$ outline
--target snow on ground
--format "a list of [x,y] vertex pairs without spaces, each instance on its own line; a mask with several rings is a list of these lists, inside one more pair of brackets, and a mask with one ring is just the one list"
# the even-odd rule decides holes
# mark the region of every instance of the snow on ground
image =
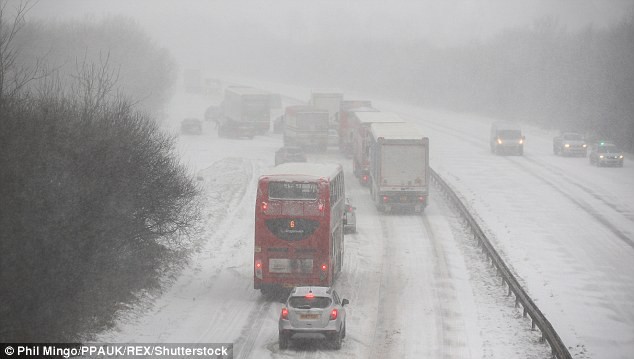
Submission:
[[[634,351],[634,216],[634,161],[627,157],[623,168],[600,168],[589,165],[587,158],[558,157],[552,153],[552,138],[558,133],[523,125],[526,142],[524,156],[496,156],[491,154],[488,143],[490,126],[494,119],[463,113],[434,110],[395,101],[382,101],[367,95],[346,93],[345,99],[370,99],[377,109],[398,113],[407,120],[418,125],[430,138],[430,155],[432,167],[457,190],[507,263],[566,343],[575,358],[631,358]],[[255,84],[305,99],[309,98],[310,88],[266,82]]]
[[[281,135],[257,136],[253,141],[218,138],[211,123],[205,123],[204,136],[179,136],[178,149],[185,163],[199,176],[206,195],[205,220],[200,251],[170,289],[146,313],[128,313],[115,329],[99,338],[105,342],[234,342],[234,358],[250,358],[295,356],[322,357],[546,358],[551,351],[522,315],[467,233],[437,194],[423,216],[382,216],[375,211],[366,189],[358,184],[351,173],[351,164],[333,149],[324,155],[310,154],[309,161],[338,161],[345,166],[347,196],[351,197],[358,213],[358,233],[345,236],[344,271],[335,284],[339,292],[352,302],[348,309],[348,335],[340,352],[320,342],[299,342],[282,352],[277,345],[277,321],[282,303],[265,298],[252,288],[252,252],[255,185],[260,172],[273,165],[273,153],[281,144]],[[424,129],[430,138],[432,166],[458,190],[520,280],[578,358],[625,358],[634,351],[632,267],[632,214],[632,167],[609,169],[590,167],[584,159],[554,157],[547,153],[549,133],[528,129],[525,157],[496,157],[487,152],[488,120],[460,114],[446,113],[399,104],[373,102],[378,109],[398,112]],[[186,117],[201,117],[210,100],[194,95],[177,94],[165,120],[166,127],[177,132],[179,121]],[[306,99],[310,90],[284,88],[284,94]]]

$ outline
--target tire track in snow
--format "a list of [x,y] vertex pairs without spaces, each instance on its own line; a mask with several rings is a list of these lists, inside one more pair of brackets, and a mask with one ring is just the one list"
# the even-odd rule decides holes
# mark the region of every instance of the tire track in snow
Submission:
[[[634,240],[629,235],[622,231],[615,225],[610,222],[607,217],[596,211],[591,208],[595,208],[582,200],[577,198],[568,192],[561,189],[562,188],[552,181],[547,179],[543,176],[538,176],[525,165],[508,157],[507,160],[512,161],[526,173],[535,177],[552,188],[573,203],[580,209],[595,219],[609,230],[618,238],[631,247],[634,248]],[[527,159],[536,165],[544,167],[534,160],[527,156]],[[618,207],[608,204],[609,207],[614,209]],[[593,193],[585,192],[589,195],[594,197]],[[621,214],[627,218],[621,211],[615,210]],[[607,204],[604,200],[603,202]]]
[[272,302],[262,296],[258,301],[258,305],[251,311],[247,319],[247,323],[252,323],[244,328],[242,333],[238,339],[234,343],[234,350],[235,358],[250,358],[255,346],[256,341],[263,326],[266,315],[270,308],[271,308]]
[[[544,183],[552,188],[607,228],[617,237],[631,247],[634,248],[634,241],[631,236],[622,231],[605,216],[596,211],[592,210],[593,206],[576,197],[551,180],[532,171],[524,164],[520,163],[518,159],[505,156],[500,156],[501,159],[508,161],[520,167],[528,174]],[[525,154],[522,158],[536,166],[546,171],[547,173],[566,177],[566,183],[575,187],[606,206],[625,218],[630,222],[634,222],[634,219],[630,216],[617,204],[609,201],[586,186],[576,181],[571,177],[561,173],[556,167],[539,162],[530,156]],[[477,147],[488,146],[488,142],[475,138],[464,133],[462,129],[458,129],[426,122],[425,125],[447,135],[458,138],[464,142],[470,143]],[[404,114],[409,118],[417,118],[410,114]]]
[[[436,236],[432,227],[426,216],[410,215],[380,215],[384,250],[379,297],[379,303],[372,352],[372,358],[421,357],[452,359],[469,358],[468,349],[464,340],[464,320],[459,308],[456,291],[441,239]],[[420,332],[420,337],[412,336],[411,332]],[[421,327],[421,323],[429,323]]]

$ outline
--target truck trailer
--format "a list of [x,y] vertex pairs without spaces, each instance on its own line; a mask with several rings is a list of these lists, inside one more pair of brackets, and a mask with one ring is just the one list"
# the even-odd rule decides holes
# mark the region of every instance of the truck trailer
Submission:
[[317,108],[327,110],[329,114],[329,127],[332,128],[337,129],[336,119],[340,110],[343,99],[343,94],[340,90],[334,89],[315,89],[311,91],[310,105]]
[[328,143],[329,115],[327,110],[318,108],[311,106],[297,105],[286,107],[284,118],[284,131],[283,140],[285,146],[299,146],[308,149],[316,149],[323,152],[327,151]]
[[263,134],[269,130],[270,124],[270,102],[271,96],[269,92],[251,87],[232,86],[225,89],[223,104],[223,114],[218,121],[218,136],[223,137],[233,136],[253,138],[257,134]]
[[372,123],[370,130],[370,190],[372,199],[379,211],[384,212],[409,212],[422,213],[428,204],[430,171],[429,166],[429,140],[415,127],[408,123]]
[[344,100],[341,104],[339,115],[337,116],[339,140],[339,151],[348,156],[352,156],[352,148],[354,128],[354,124],[351,118],[354,112],[378,112],[378,110],[372,107],[371,101],[367,100]]
[[401,117],[394,113],[389,112],[371,111],[360,111],[356,112],[352,112],[348,118],[352,132],[352,145],[353,167],[353,173],[359,180],[362,185],[368,185],[369,181],[369,149],[370,139],[369,135],[370,127],[373,123],[400,123],[405,122]]

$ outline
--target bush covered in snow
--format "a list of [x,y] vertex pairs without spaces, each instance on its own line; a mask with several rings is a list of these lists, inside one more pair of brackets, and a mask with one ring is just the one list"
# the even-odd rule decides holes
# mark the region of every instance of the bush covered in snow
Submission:
[[[15,58],[10,36],[0,36],[0,85],[0,298],[0,342],[65,342],[90,339],[90,334],[111,326],[118,310],[125,308],[148,292],[159,290],[166,273],[186,261],[189,245],[185,233],[197,217],[197,187],[187,169],[181,165],[174,151],[174,138],[163,133],[149,116],[139,112],[127,101],[116,94],[116,71],[110,69],[106,59],[97,65],[87,62],[78,65],[72,82],[61,80],[50,72],[45,74],[46,81],[33,86],[42,68],[23,68],[16,62],[7,61]],[[1,21],[0,35],[14,34],[22,28],[24,18],[17,15],[14,28]]]

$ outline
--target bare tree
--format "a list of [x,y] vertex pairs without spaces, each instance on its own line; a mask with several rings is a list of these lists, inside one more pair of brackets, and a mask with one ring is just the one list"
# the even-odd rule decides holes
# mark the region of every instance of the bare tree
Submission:
[[18,62],[19,54],[19,49],[16,45],[16,36],[25,25],[25,16],[34,5],[30,1],[26,1],[19,4],[15,10],[14,16],[8,20],[6,15],[8,3],[0,0],[0,102],[7,96],[12,97],[19,92],[30,82],[43,76],[42,71],[41,60],[37,58],[35,66],[26,66]]

